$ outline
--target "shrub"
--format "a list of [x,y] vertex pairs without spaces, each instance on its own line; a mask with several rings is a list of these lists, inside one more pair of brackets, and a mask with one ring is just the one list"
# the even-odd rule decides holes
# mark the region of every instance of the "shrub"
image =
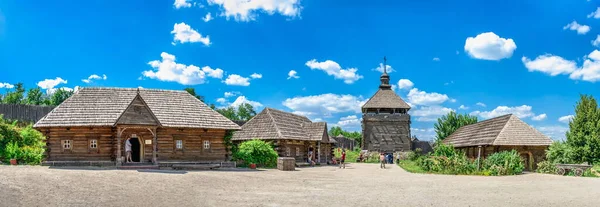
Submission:
[[525,168],[522,160],[517,151],[514,150],[510,151],[506,151],[495,153],[486,158],[483,162],[483,169],[491,171],[491,175],[510,175],[521,174]]
[[19,148],[16,142],[9,142],[11,143],[7,144],[4,152],[4,156],[7,161],[11,159],[17,159],[19,156]]
[[574,157],[574,151],[567,143],[558,141],[552,143],[546,152],[546,157],[549,162],[555,164],[575,164],[573,157]]
[[540,162],[536,165],[538,166],[537,171],[539,173],[543,173],[552,174],[556,172],[556,166],[551,162],[547,160]]
[[414,150],[416,151],[412,151],[408,153],[407,158],[408,160],[415,161],[419,159],[419,158],[423,156],[422,154],[422,150],[420,148],[418,148],[416,149]]
[[268,167],[272,167],[276,166],[278,156],[276,152],[271,145],[271,144],[261,140],[255,139],[241,143],[236,154],[234,156],[235,159],[244,161],[246,164],[250,164],[254,163],[260,166]]
[[417,158],[417,162],[423,169],[427,171],[443,173],[452,174],[470,174],[474,173],[476,169],[476,165],[472,162],[467,159],[464,153],[456,150],[453,146],[440,143],[438,143],[434,149],[433,153],[428,157],[421,156],[420,158]]

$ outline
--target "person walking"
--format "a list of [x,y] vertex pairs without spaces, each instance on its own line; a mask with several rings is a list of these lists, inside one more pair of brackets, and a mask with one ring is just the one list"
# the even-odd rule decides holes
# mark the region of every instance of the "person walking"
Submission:
[[342,151],[340,163],[340,168],[346,169],[345,168],[345,163],[346,153],[345,149]]
[[385,169],[386,168],[385,166],[385,162],[386,162],[384,153],[380,153],[380,167],[381,169]]
[[130,141],[130,139],[127,139],[125,144],[126,158],[126,162],[129,163],[129,162],[133,162],[132,159],[132,152],[131,154],[132,150],[132,145]]

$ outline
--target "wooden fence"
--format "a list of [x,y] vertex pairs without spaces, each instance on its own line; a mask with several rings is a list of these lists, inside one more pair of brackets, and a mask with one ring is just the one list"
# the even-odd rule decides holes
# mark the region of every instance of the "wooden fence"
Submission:
[[27,122],[36,122],[47,114],[54,109],[54,106],[45,106],[29,105],[7,104],[0,104],[0,114],[2,114],[4,119],[11,120],[15,120]]

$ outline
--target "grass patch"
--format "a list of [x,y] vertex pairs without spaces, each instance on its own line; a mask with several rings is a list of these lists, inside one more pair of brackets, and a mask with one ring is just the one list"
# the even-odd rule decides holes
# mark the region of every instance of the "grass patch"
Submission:
[[429,173],[426,171],[418,165],[415,161],[407,160],[402,160],[398,163],[398,167],[399,166],[405,170],[412,173]]
[[[360,149],[356,148],[358,149],[352,150],[346,150],[346,157],[345,162],[348,163],[356,163],[356,162],[360,155]],[[379,163],[379,154],[375,153],[367,153],[370,155],[369,157],[364,159],[366,161],[362,163]],[[334,149],[334,155],[337,159],[341,158],[342,149],[341,148],[338,148]]]

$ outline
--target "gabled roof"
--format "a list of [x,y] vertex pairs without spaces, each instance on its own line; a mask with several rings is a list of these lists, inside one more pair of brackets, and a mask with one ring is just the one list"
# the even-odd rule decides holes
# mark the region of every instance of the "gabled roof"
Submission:
[[368,108],[375,109],[382,108],[409,109],[411,108],[405,101],[392,90],[390,89],[382,89],[381,88],[361,107],[364,109],[370,109]]
[[270,140],[283,139],[296,140],[319,141],[327,142],[329,138],[326,132],[327,126],[325,122],[319,122],[313,123],[306,117],[287,112],[282,111],[271,108],[266,108],[242,126],[242,130],[238,131],[233,135],[232,140],[244,140],[259,139]]
[[137,97],[138,91],[141,98],[159,122],[161,126],[168,127],[195,128],[220,129],[226,129],[231,130],[240,129],[239,126],[215,111],[199,100],[185,91],[148,89],[126,88],[82,88],[36,123],[33,127],[63,127],[86,126],[114,126],[118,120],[132,102]]
[[456,147],[483,146],[489,145],[494,146],[508,145],[515,146],[546,146],[552,143],[551,139],[534,128],[525,123],[516,116],[511,114],[510,114],[486,120],[473,124],[464,126],[460,128],[455,132],[442,141],[447,144],[451,144]]

